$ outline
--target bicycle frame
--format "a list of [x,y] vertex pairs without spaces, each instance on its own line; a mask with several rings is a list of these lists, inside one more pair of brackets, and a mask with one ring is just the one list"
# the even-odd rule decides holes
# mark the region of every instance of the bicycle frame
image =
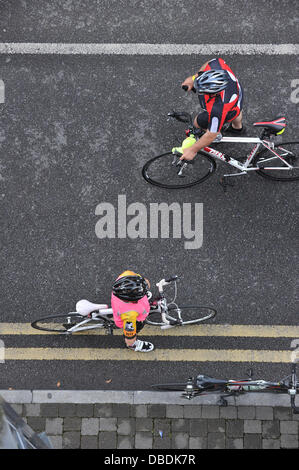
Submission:
[[[261,138],[255,137],[223,137],[216,143],[238,143],[242,144],[249,143],[255,144],[253,148],[247,156],[245,163],[243,163],[211,147],[205,147],[200,151],[207,155],[230,165],[240,171],[240,173],[227,174],[223,177],[228,177],[248,174],[248,172],[257,171],[261,169],[258,165],[250,168],[250,165],[262,146],[268,149],[274,156],[263,160],[262,159],[263,164],[274,159],[279,158],[284,163],[285,167],[267,167],[263,166],[263,170],[288,170],[294,168],[278,153],[274,151],[274,143],[271,139],[269,134],[264,130],[262,130]],[[173,112],[168,114],[170,117],[189,124],[189,131],[200,138],[202,134],[201,131],[193,126],[191,115],[185,112]],[[183,170],[189,162],[182,162],[180,173],[181,177]],[[270,140],[262,139],[265,137],[270,138]],[[285,152],[290,153],[286,149]]]
[[[279,382],[273,382],[262,380],[254,380],[250,379],[240,380],[220,380],[203,375],[197,376],[195,380],[191,378],[188,379],[185,390],[182,395],[182,397],[189,399],[209,393],[217,394],[221,394],[219,404],[223,406],[228,405],[224,397],[235,396],[239,395],[241,393],[264,392],[273,393],[287,393],[290,395],[291,405],[294,414],[299,414],[299,407],[295,407],[295,399],[296,395],[299,390],[299,382],[297,381],[296,370],[296,363],[292,363],[291,375],[283,379]],[[291,379],[287,385],[286,383],[287,379]]]
[[[108,318],[108,315],[112,317],[113,313],[112,307],[107,309],[102,309],[97,312],[93,312],[89,315],[83,320],[67,330],[66,334],[76,333],[75,332],[90,330],[93,329],[97,329],[102,327],[102,325],[97,324],[86,326],[84,325],[86,325],[92,321],[100,320],[102,316],[102,319],[107,322],[107,328],[113,328],[114,323],[112,319],[113,318]],[[77,312],[69,312],[72,313],[79,313]]]
[[[69,328],[65,334],[71,334],[77,332],[84,331],[106,327],[107,333],[113,334],[113,329],[116,329],[113,319],[113,308],[104,308],[89,314],[81,321],[73,326]],[[149,313],[158,311],[161,315],[162,322],[166,324],[160,328],[169,328],[175,325],[171,325],[171,316],[169,321],[167,317],[168,309],[168,305],[173,304],[176,298],[177,290],[175,286],[175,296],[173,300],[168,304],[164,293],[164,287],[174,281],[176,286],[177,275],[167,280],[163,279],[158,283],[156,284],[158,288],[161,299],[159,299],[158,304],[156,309],[150,311]],[[96,322],[98,320],[104,320],[104,325],[99,323],[89,325],[90,322],[94,321]],[[182,321],[179,308],[178,311],[179,321],[183,322]],[[78,314],[78,312],[71,312],[68,314]],[[69,321],[70,325],[72,322],[70,316]],[[176,321],[176,325],[179,323]]]
[[293,167],[281,156],[276,152],[275,152],[271,142],[266,140],[263,140],[259,138],[243,137],[223,137],[219,143],[238,143],[242,144],[249,143],[255,144],[251,152],[247,156],[246,161],[247,162],[243,163],[231,157],[229,157],[225,154],[210,147],[206,147],[200,151],[234,167],[241,171],[241,173],[228,174],[224,175],[225,177],[243,175],[241,174],[246,174],[251,171],[256,171],[260,170],[260,166],[250,167],[249,166],[257,154],[259,150],[262,146],[268,149],[274,156],[262,161],[264,163],[272,159],[279,158],[285,165],[285,167],[263,167],[263,169],[268,170],[273,170],[277,169],[282,170],[288,170]]
[[[181,315],[181,311],[178,306],[175,302],[177,295],[177,285],[176,281],[178,277],[174,276],[167,280],[163,279],[158,283],[156,285],[158,288],[159,293],[161,297],[159,301],[157,310],[161,313],[161,317],[162,321],[166,325],[161,326],[161,329],[166,329],[171,328],[178,325],[178,324],[183,322]],[[164,292],[164,287],[170,284],[171,282],[175,282],[175,293],[174,297],[170,303],[167,302]],[[178,319],[175,320],[175,322],[172,322],[173,318],[168,315],[168,306],[172,304],[175,305],[177,309]]]

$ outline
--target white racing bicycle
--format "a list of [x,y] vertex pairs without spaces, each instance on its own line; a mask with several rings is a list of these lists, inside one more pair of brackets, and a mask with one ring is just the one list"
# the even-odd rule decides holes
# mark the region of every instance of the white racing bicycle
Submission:
[[[180,308],[176,302],[177,292],[177,284],[178,276],[173,276],[167,279],[163,279],[156,284],[160,295],[152,301],[152,297],[149,299],[151,308],[148,316],[145,321],[148,325],[158,326],[164,329],[180,326],[197,324],[212,319],[217,313],[215,309],[211,307],[201,306],[181,306]],[[62,314],[47,316],[32,322],[31,326],[36,329],[51,332],[70,335],[74,333],[94,329],[104,328],[107,334],[113,334],[113,330],[117,328],[113,320],[113,310],[106,304],[102,304],[92,303],[84,298],[76,303],[76,311]],[[168,303],[164,292],[164,288],[174,282],[174,298]]]
[[216,171],[216,159],[236,169],[234,173],[225,174],[220,181],[225,189],[228,182],[227,178],[255,173],[263,177],[274,181],[287,182],[299,180],[299,141],[282,142],[281,134],[287,125],[285,117],[279,117],[271,121],[263,121],[254,123],[255,127],[263,129],[260,137],[223,137],[219,140],[213,142],[216,146],[220,143],[251,144],[252,148],[248,155],[244,155],[244,161],[240,161],[235,157],[211,147],[206,147],[199,151],[193,161],[179,160],[183,153],[184,143],[189,147],[205,132],[194,127],[191,115],[185,112],[178,112],[172,111],[168,116],[190,125],[185,132],[187,137],[180,147],[175,147],[170,151],[154,157],[145,163],[142,170],[142,174],[145,180],[151,184],[162,188],[173,189],[187,188],[202,183]]

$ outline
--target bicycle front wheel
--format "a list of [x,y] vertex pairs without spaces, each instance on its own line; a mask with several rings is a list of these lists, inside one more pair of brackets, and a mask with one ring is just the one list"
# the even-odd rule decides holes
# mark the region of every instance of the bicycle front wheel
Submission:
[[261,176],[275,181],[288,182],[299,180],[299,142],[292,142],[288,143],[282,143],[273,150],[283,158],[276,157],[267,148],[258,153],[256,163],[261,169],[256,172]]
[[[182,320],[181,325],[186,325],[197,324],[211,319],[216,316],[217,312],[216,310],[210,307],[200,306],[184,306],[179,308]],[[150,313],[145,322],[154,326],[162,326],[166,324],[162,322],[161,313],[155,311]],[[167,319],[174,322],[179,320],[178,308],[174,306],[169,306],[168,309]]]
[[32,327],[39,330],[58,333],[63,334],[70,334],[69,330],[77,324],[87,318],[83,316],[78,313],[72,312],[67,314],[50,316],[37,320],[31,323]]
[[216,170],[216,162],[209,156],[199,152],[191,163],[187,165],[180,177],[179,174],[180,167],[175,164],[180,160],[170,152],[168,152],[161,155],[154,157],[145,164],[142,170],[142,174],[145,180],[151,184],[162,188],[171,189],[181,189],[188,188],[203,182]]

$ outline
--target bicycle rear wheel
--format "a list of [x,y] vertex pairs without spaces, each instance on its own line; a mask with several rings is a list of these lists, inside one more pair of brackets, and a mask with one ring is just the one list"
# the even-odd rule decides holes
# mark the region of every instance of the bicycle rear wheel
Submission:
[[[63,334],[69,334],[69,329],[76,325],[78,323],[87,318],[83,316],[78,313],[72,312],[67,314],[61,315],[55,315],[42,318],[31,323],[31,326],[36,329],[43,331],[53,332]],[[97,320],[97,323],[100,323],[100,320]]]
[[275,155],[267,149],[263,148],[258,154],[255,163],[262,168],[256,172],[261,176],[275,181],[288,182],[299,180],[299,142],[291,142],[289,143],[282,143],[274,149],[292,168],[289,168],[279,157],[275,157]]
[[154,384],[150,387],[156,390],[167,391],[183,391],[186,389],[187,383],[187,382],[183,383],[177,383],[159,384]]
[[194,159],[193,162],[187,165],[183,172],[183,176],[178,176],[178,173],[181,167],[180,167],[175,164],[177,158],[171,152],[167,152],[151,159],[145,164],[142,170],[142,174],[145,180],[151,184],[162,188],[171,189],[182,189],[194,186],[203,182],[212,175],[216,168],[216,163],[211,157],[200,152],[197,155]]
[[[185,306],[178,308],[181,312],[181,316],[183,321],[181,325],[188,325],[197,324],[207,320],[211,319],[216,316],[217,312],[216,310],[210,307],[200,306]],[[161,313],[153,311],[149,315],[145,322],[154,326],[162,326],[166,324],[162,322]],[[174,322],[179,319],[178,311],[177,307],[173,306],[169,306],[168,311],[167,319]]]

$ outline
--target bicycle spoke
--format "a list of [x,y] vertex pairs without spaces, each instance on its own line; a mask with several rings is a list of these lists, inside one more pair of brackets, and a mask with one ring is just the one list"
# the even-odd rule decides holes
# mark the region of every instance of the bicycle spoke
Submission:
[[76,325],[87,319],[86,317],[74,312],[68,314],[45,317],[41,319],[37,320],[31,324],[32,327],[39,330],[52,332],[63,333],[67,333]]
[[299,180],[299,144],[293,143],[289,144],[285,144],[281,144],[273,150],[280,156],[275,156],[273,153],[266,149],[264,149],[259,153],[255,162],[261,169],[257,171],[258,174],[266,178],[276,181],[294,181]]
[[[195,324],[212,319],[217,313],[213,308],[202,306],[184,306],[180,308],[180,314],[184,325]],[[169,314],[178,317],[177,308],[169,308]]]
[[[169,306],[168,313],[165,318],[170,322],[174,321],[178,321],[178,326],[180,323],[180,317],[182,321],[181,324],[184,325],[195,324],[212,319],[217,313],[215,309],[209,307],[197,306],[184,306],[179,308],[180,312],[179,313],[177,307],[173,306]],[[155,311],[150,313],[146,320],[146,323],[156,326],[160,326],[165,325],[162,321],[161,313]]]
[[156,326],[161,326],[165,323],[162,322],[161,313],[158,311],[152,311],[150,313],[146,319],[146,323]]
[[169,152],[156,157],[155,157],[147,162],[144,166],[142,172],[144,178],[151,184],[165,188],[175,189],[186,188],[201,183],[212,174],[216,167],[214,160],[205,155],[198,153],[192,163],[187,164],[183,167],[176,164],[180,161],[178,157]]

